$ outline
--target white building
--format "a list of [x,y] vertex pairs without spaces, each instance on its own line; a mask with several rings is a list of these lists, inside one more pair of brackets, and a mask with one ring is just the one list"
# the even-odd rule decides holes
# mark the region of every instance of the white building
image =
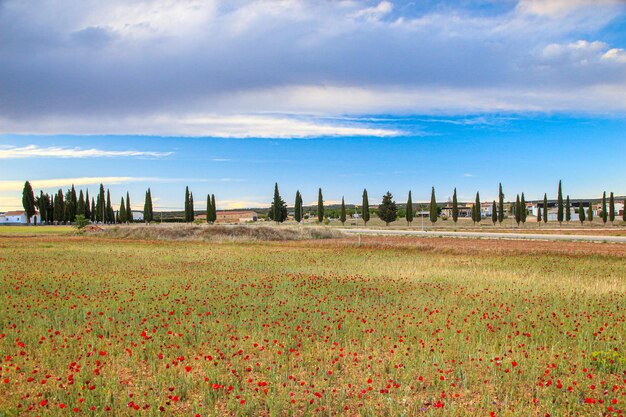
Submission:
[[[25,211],[10,211],[5,213],[0,214],[0,225],[4,224],[8,225],[23,224],[27,224],[27,217]],[[38,210],[34,213],[36,214],[31,217],[31,224],[40,224],[40,216]]]

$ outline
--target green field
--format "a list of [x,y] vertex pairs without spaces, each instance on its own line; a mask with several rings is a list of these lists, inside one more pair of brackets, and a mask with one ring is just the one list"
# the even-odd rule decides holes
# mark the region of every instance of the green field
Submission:
[[0,236],[28,236],[51,235],[64,235],[73,234],[76,232],[76,228],[68,225],[52,226],[23,226],[25,225],[8,226],[2,225],[0,228]]
[[561,416],[616,415],[626,408],[626,259],[623,254],[613,255],[528,252],[504,255],[490,250],[467,252],[437,248],[437,238],[427,250],[403,243],[393,246],[372,243],[358,247],[344,241],[237,243],[114,240],[90,237],[4,237],[0,238],[0,353],[0,415],[214,415],[285,416],[322,415]]

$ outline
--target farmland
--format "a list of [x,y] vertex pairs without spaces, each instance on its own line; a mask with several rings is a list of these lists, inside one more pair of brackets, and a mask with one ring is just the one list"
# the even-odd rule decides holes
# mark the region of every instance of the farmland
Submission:
[[621,415],[626,408],[626,245],[613,244],[535,242],[367,237],[358,248],[353,238],[282,242],[210,242],[127,240],[67,235],[18,237],[6,235],[0,239],[0,353],[0,414],[7,415],[286,415],[405,415],[510,416]]

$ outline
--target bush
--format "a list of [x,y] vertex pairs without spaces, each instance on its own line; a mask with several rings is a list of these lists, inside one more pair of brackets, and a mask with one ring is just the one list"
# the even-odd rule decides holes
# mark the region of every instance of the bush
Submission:
[[75,225],[79,230],[83,228],[89,224],[90,222],[90,220],[86,219],[84,215],[76,215],[75,221]]

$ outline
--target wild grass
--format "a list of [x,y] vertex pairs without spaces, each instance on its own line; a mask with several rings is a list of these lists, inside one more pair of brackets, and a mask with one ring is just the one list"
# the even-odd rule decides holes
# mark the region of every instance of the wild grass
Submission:
[[403,247],[357,247],[347,243],[277,242],[232,243],[44,237],[0,240],[1,329],[0,415],[76,415],[148,415],[202,415],[296,416],[321,415],[560,416],[617,415],[625,404],[626,264],[623,257],[598,255],[449,253]]
[[199,225],[175,224],[173,225],[131,225],[106,227],[100,235],[104,237],[137,240],[179,240],[202,241],[278,241],[324,239],[342,237],[343,233],[329,228],[319,227],[300,227],[296,226],[288,227],[234,225]]

